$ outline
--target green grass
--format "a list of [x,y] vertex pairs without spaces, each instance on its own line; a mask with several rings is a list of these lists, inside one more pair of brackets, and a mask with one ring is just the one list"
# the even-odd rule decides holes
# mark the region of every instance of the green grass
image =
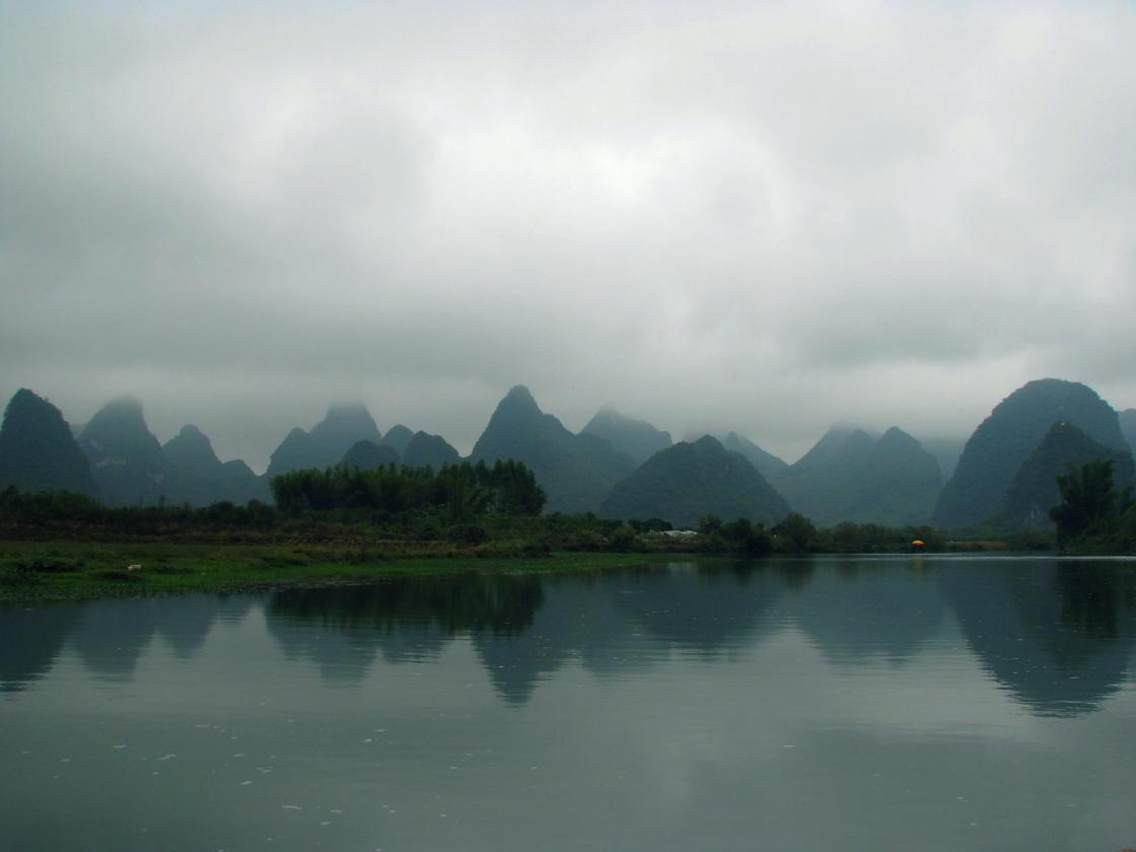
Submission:
[[[227,592],[267,587],[354,582],[405,574],[442,574],[468,571],[495,572],[570,572],[645,565],[658,560],[646,554],[562,553],[534,556],[502,556],[499,549],[461,553],[440,552],[435,554],[389,553],[363,547],[320,545],[58,542],[0,542],[0,602],[14,603],[106,597],[129,597],[200,592]],[[142,565],[140,570],[128,571],[130,565]]]

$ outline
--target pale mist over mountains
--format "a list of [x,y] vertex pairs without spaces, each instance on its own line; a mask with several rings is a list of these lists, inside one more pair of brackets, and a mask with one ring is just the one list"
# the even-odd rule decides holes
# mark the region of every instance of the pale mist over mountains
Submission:
[[606,405],[674,437],[733,434],[792,464],[838,421],[879,440],[896,425],[949,467],[957,446],[1009,391],[1044,375],[1083,381],[1119,410],[1136,407],[1136,286],[1136,121],[1123,105],[1136,102],[1136,8],[1129,4],[824,4],[680,3],[380,4],[32,4],[0,2],[0,295],[0,399],[30,387],[83,425],[112,397],[137,396],[159,445],[193,423],[223,462],[241,458],[259,475],[291,428],[314,429],[332,402],[363,402],[383,435],[398,423],[471,453],[502,394],[521,382],[575,435]]
[[24,491],[77,491],[112,506],[269,502],[293,471],[443,468],[459,464],[523,463],[543,492],[546,513],[591,514],[614,520],[663,521],[689,528],[708,515],[774,524],[796,511],[823,528],[852,523],[915,527],[931,522],[947,528],[1032,529],[1051,525],[1049,509],[1059,501],[1056,478],[1071,467],[1106,458],[1121,489],[1136,482],[1128,427],[1135,411],[1122,416],[1088,386],[1055,378],[1028,382],[998,403],[964,443],[938,442],[938,456],[897,425],[879,434],[841,424],[828,430],[805,455],[790,464],[737,432],[696,436],[674,443],[669,433],[609,407],[601,408],[580,432],[570,431],[557,416],[542,409],[528,387],[516,385],[497,404],[471,452],[465,457],[443,437],[397,424],[384,435],[364,404],[335,404],[311,430],[293,426],[273,452],[267,472],[259,477],[242,460],[220,461],[207,434],[190,424],[164,445],[150,432],[140,401],[126,396],[109,402],[80,430],[69,427],[57,406],[24,388],[8,403],[0,429],[0,489],[11,486]]

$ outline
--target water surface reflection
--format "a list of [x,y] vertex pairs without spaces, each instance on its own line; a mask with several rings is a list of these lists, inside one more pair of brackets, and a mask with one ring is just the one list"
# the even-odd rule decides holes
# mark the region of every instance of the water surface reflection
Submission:
[[277,849],[734,849],[1117,850],[1136,841],[1130,791],[1136,782],[1136,696],[1132,672],[1136,564],[1043,559],[853,558],[671,564],[648,569],[584,574],[393,578],[378,583],[228,597],[205,596],[0,610],[0,845],[24,850]]
[[[1136,638],[1136,571],[1129,563],[1074,560],[892,559],[843,558],[749,562],[680,563],[594,575],[462,575],[390,578],[376,583],[270,592],[262,607],[268,632],[288,660],[313,662],[327,685],[352,686],[361,683],[379,660],[391,665],[436,661],[456,639],[468,640],[500,697],[514,706],[528,702],[535,688],[572,660],[597,677],[646,670],[675,653],[690,654],[709,660],[755,648],[780,631],[797,628],[836,666],[855,667],[875,657],[903,667],[927,648],[948,640],[954,623],[985,670],[1030,712],[1048,716],[1090,713],[1125,684]],[[58,657],[68,648],[95,678],[128,683],[151,642],[159,638],[178,660],[190,661],[203,646],[218,620],[241,619],[257,602],[254,596],[99,601],[82,605],[0,609],[0,689],[13,695],[47,676]]]

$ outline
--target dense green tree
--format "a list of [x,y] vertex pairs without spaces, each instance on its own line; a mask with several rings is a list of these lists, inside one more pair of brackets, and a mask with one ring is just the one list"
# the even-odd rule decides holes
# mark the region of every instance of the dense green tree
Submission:
[[757,556],[768,555],[772,550],[772,540],[762,523],[753,523],[745,518],[739,518],[734,521],[721,526],[720,535],[737,550],[749,556]]
[[817,529],[809,519],[799,513],[793,512],[772,528],[772,534],[786,544],[790,550],[799,553],[806,553],[813,549],[818,537]]
[[1122,491],[1116,490],[1113,479],[1113,460],[1101,459],[1086,463],[1057,478],[1062,502],[1051,510],[1051,516],[1057,526],[1058,542],[1063,545],[1073,539],[1097,531],[1110,521],[1116,520],[1128,509],[1131,502],[1131,488]]
[[706,514],[699,518],[697,524],[697,531],[703,535],[712,535],[721,532],[723,524],[721,518],[713,514]]
[[282,511],[293,514],[312,511],[367,509],[390,515],[419,510],[443,511],[452,523],[462,523],[486,513],[514,516],[539,516],[544,504],[544,494],[531,471],[517,461],[500,461],[489,467],[483,463],[452,465],[435,472],[431,467],[396,469],[392,466],[368,470],[345,466],[295,471],[272,478],[272,489],[276,504]]

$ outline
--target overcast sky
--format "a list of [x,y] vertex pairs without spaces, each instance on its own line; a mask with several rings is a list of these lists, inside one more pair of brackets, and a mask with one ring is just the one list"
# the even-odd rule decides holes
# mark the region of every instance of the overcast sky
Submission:
[[836,421],[904,428],[918,436],[967,435],[998,401],[1027,380],[1051,375],[1088,382],[1118,409],[1136,405],[1136,3],[761,3],[651,2],[29,3],[0,3],[0,395],[31,386],[81,423],[112,395],[134,393],[163,441],[188,421],[203,427],[224,459],[243,455],[257,470],[292,425],[312,426],[330,400],[362,399],[384,431],[397,422],[439,433],[468,452],[499,398],[515,383],[529,384],[542,407],[576,430],[605,402],[681,435],[700,428],[733,428],[792,461]]

